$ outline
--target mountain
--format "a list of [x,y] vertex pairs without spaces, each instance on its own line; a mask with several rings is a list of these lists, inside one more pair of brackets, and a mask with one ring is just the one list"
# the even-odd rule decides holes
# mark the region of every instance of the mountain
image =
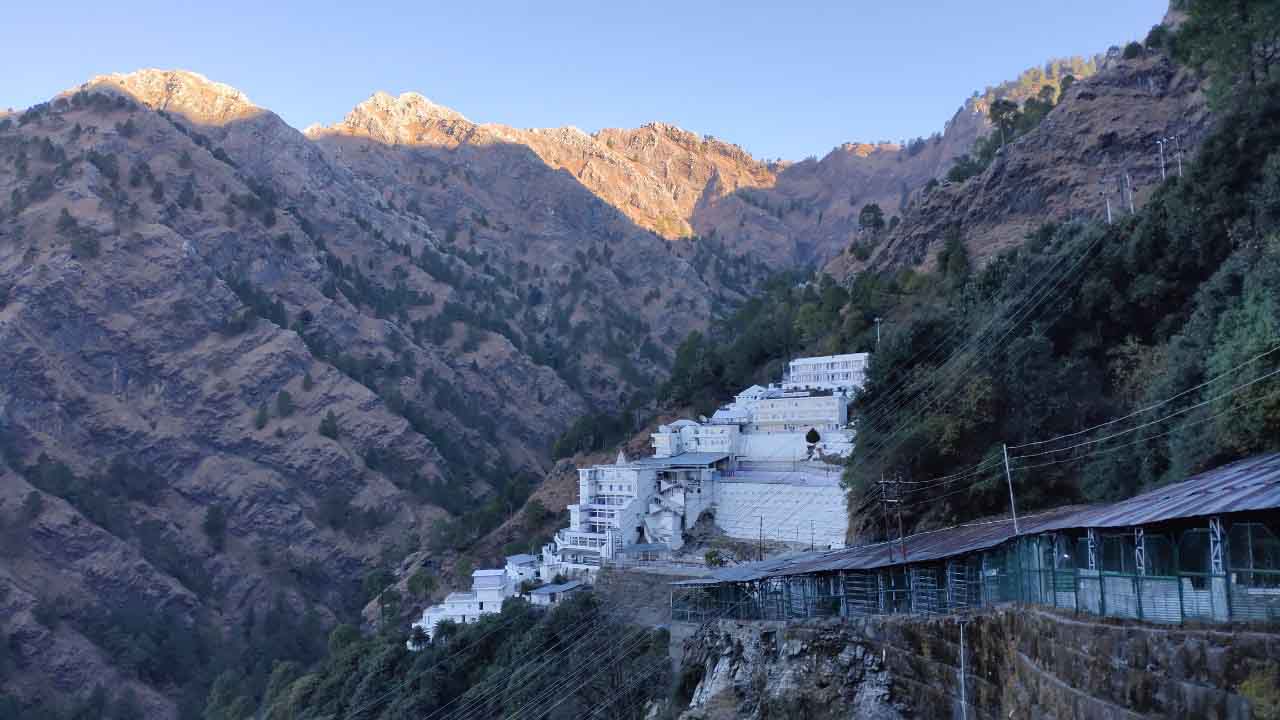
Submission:
[[842,279],[869,267],[901,267],[933,262],[948,236],[958,233],[976,261],[983,262],[1016,245],[1044,223],[1084,218],[1105,219],[1107,198],[1114,217],[1129,214],[1130,187],[1134,209],[1142,207],[1162,180],[1157,140],[1177,137],[1177,146],[1171,141],[1166,150],[1166,173],[1176,173],[1179,147],[1185,163],[1211,128],[1202,82],[1195,71],[1175,62],[1166,52],[1136,46],[1136,51],[1114,51],[1097,62],[1098,72],[1080,79],[1067,90],[1039,125],[1002,147],[981,173],[964,181],[927,184],[910,194],[898,225],[887,232],[867,258],[859,259],[850,249],[830,262],[826,271]]
[[[325,627],[353,615],[369,597],[362,578],[422,546],[445,552],[499,524],[549,466],[548,449],[557,435],[587,411],[621,407],[645,391],[669,360],[673,344],[742,292],[699,274],[693,262],[521,146],[415,148],[391,143],[416,121],[387,112],[377,97],[352,114],[367,121],[365,133],[309,139],[233,89],[188,72],[144,71],[96,78],[80,88],[0,122],[0,418],[0,520],[5,534],[0,569],[2,683],[26,704],[47,693],[74,697],[100,684],[150,717],[168,717],[201,700],[224,645],[252,654],[250,675],[271,657],[305,659]],[[421,196],[406,197],[403,185],[436,180]],[[443,526],[453,531],[445,541],[426,535]],[[161,647],[134,658],[126,647]]]
[[417,94],[375,94],[334,125],[297,131],[235,89],[183,70],[106,75],[26,111],[0,116],[0,415],[0,707],[92,707],[101,717],[176,717],[198,713],[209,693],[260,695],[275,661],[309,663],[324,653],[325,632],[378,598],[406,557],[436,566],[447,583],[455,556],[535,540],[554,519],[521,506],[531,497],[559,508],[570,469],[552,465],[548,451],[558,436],[585,417],[623,418],[648,405],[683,339],[751,296],[761,279],[779,270],[813,267],[850,245],[862,205],[875,202],[892,215],[912,188],[936,178],[988,130],[980,98],[968,101],[939,137],[904,144],[846,144],[818,161],[763,163],[736,146],[659,123],[587,134],[573,128],[526,130],[476,123]]

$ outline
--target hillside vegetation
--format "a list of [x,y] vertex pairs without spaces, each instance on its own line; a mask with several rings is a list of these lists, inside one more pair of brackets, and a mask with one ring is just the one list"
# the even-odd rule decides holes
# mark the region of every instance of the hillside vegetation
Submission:
[[[1241,79],[1238,62],[1215,53],[1237,52],[1211,29],[1232,28],[1229,10],[1198,3],[1180,40],[1184,56],[1199,57],[1211,84],[1232,89],[1221,94],[1217,123],[1181,176],[1170,177],[1139,212],[1106,222],[1047,224],[976,270],[960,233],[949,234],[932,271],[909,269],[858,274],[846,289],[828,281],[813,285],[780,284],[711,334],[692,334],[679,349],[666,397],[707,406],[748,381],[768,378],[790,354],[874,350],[874,317],[884,317],[882,340],[870,366],[868,386],[857,400],[858,447],[845,474],[855,529],[869,536],[881,535],[881,480],[900,480],[921,486],[904,498],[909,525],[936,525],[1009,511],[1001,446],[1010,445],[1019,510],[1124,496],[1236,458],[1280,447],[1280,387],[1270,374],[1280,365],[1280,98],[1273,66]],[[1018,448],[1133,414],[1129,420],[1052,442]],[[1109,440],[1108,434],[1144,427]]]

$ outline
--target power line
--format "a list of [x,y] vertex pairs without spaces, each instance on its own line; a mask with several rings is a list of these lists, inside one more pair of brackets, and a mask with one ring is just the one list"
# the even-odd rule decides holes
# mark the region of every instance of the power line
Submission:
[[1255,379],[1237,386],[1221,394],[1169,414],[1161,418],[1144,423],[1135,427],[1093,440],[1087,441],[1066,447],[1032,453],[1011,458],[1020,460],[1063,452],[1113,439],[1159,423],[1234,394],[1255,384],[1269,378],[1280,374],[1280,367]]
[[502,620],[492,627],[486,630],[470,644],[450,653],[415,675],[407,678],[373,699],[343,713],[348,717],[362,713],[381,703],[395,693],[403,689],[413,682],[421,679],[436,668],[466,652],[473,652],[481,645],[482,641],[520,619],[519,615],[514,615],[509,618]]
[[[989,330],[1003,331],[998,340],[984,343],[989,348],[1000,347],[1005,339],[1021,322],[1036,313],[1045,302],[1058,294],[1062,282],[1082,264],[1102,239],[1106,237],[1105,233],[1100,233],[1076,258],[1074,262],[1057,276],[1048,287],[1033,287],[1030,298],[1002,320],[998,312],[984,329],[955,351],[942,367],[934,371],[920,384],[918,393],[909,397],[901,396],[896,404],[884,410],[884,415],[898,411],[911,400],[927,391],[952,384],[961,378],[970,366],[980,360],[982,356],[975,351]],[[860,454],[855,460],[855,464],[865,463],[865,458],[879,453],[891,446],[895,439],[912,426],[949,391],[945,389],[935,394],[928,403],[904,419],[865,454]],[[968,362],[963,362],[965,349],[971,345],[975,347]],[[1054,263],[1054,268],[1070,255],[1065,254]],[[1047,280],[1052,271],[1041,279]],[[870,416],[869,420],[879,419]]]
[[1242,403],[1227,409],[1198,420],[1185,423],[1169,430],[1130,442],[1104,449],[1096,450],[1086,454],[1078,456],[1029,465],[1013,467],[1012,470],[1029,470],[1068,462],[1072,462],[1114,452],[1182,431],[1188,428],[1197,426],[1245,408],[1273,398],[1280,397],[1280,388],[1268,394]]
[[1010,449],[1018,449],[1055,442],[1077,436],[1130,419],[1136,416],[1165,405],[1180,397],[1214,383],[1263,358],[1280,350],[1280,345],[1248,359],[1244,362],[1197,385],[1186,389],[1170,397],[1135,411],[1127,415],[1081,430],[1061,435],[1051,439],[1030,442],[1019,445],[1009,445]]

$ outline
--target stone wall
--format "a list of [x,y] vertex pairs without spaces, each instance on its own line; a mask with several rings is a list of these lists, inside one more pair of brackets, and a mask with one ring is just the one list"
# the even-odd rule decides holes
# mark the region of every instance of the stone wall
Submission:
[[[685,720],[885,718],[914,717],[965,718],[1125,719],[1143,717],[1240,719],[1272,716],[1280,690],[1280,629],[1166,627],[1121,620],[1106,620],[1030,608],[1007,608],[967,617],[878,617],[781,623],[724,621],[687,643],[677,694]],[[961,620],[963,624],[963,692],[961,680]]]

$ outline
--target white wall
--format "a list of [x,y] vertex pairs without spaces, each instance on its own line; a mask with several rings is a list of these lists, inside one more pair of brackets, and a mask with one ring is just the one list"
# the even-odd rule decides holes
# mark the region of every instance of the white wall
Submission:
[[765,539],[809,544],[812,523],[815,547],[844,546],[848,523],[844,490],[838,486],[801,486],[773,483],[719,482],[716,489],[716,524],[732,537],[743,539],[756,539],[759,535],[762,516]]

